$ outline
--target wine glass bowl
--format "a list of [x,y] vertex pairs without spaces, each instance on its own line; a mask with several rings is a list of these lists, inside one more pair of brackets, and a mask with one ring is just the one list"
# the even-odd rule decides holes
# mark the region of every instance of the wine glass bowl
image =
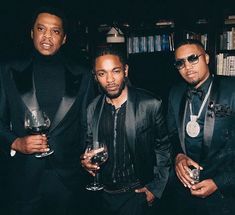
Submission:
[[27,111],[25,115],[25,125],[24,125],[26,130],[31,134],[44,134],[48,133],[48,130],[50,126],[50,121],[45,112],[43,112],[39,110],[33,110],[31,111]]
[[[88,145],[86,149],[85,153],[89,153],[90,151],[95,150],[101,149],[103,150],[99,152],[94,155],[91,159],[91,163],[96,165],[100,166],[107,161],[108,157],[108,152],[106,144],[98,142],[94,142],[92,145]],[[104,186],[99,182],[99,177],[98,173],[99,169],[97,170],[97,169],[92,171],[95,173],[94,180],[92,183],[86,186],[86,189],[91,191],[95,191],[102,190]]]
[[[46,114],[46,113],[38,109],[33,109],[35,110],[30,110],[26,111],[25,116],[24,122],[24,126],[27,131],[30,135],[36,135],[38,134],[43,135],[47,135],[49,131],[50,125],[50,120]],[[50,149],[49,151],[35,154],[35,157],[39,158],[47,156],[53,153],[54,151]]]
[[108,158],[108,156],[107,149],[104,149],[103,151],[96,154],[91,160],[92,163],[95,164],[99,165],[99,166],[103,164]]

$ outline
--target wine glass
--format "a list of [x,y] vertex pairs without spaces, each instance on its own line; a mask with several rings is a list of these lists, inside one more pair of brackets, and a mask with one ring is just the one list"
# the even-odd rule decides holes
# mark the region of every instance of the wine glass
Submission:
[[195,184],[200,182],[200,169],[198,169],[193,166],[189,166],[189,171],[188,169],[189,175],[193,180],[194,185]]
[[[101,166],[100,165],[107,161],[108,157],[108,153],[106,144],[99,142],[94,142],[94,143],[87,146],[85,153],[87,153],[91,151],[92,150],[96,150],[102,148],[104,149],[100,152],[94,155],[91,159],[91,163],[94,164]],[[101,190],[105,187],[99,182],[99,176],[98,171],[100,170],[93,170],[94,174],[95,172],[94,180],[92,183],[86,186],[86,189],[92,191],[96,191]]]
[[[43,135],[47,135],[48,132],[50,127],[50,120],[46,114],[46,113],[38,109],[33,109],[35,110],[26,111],[25,116],[24,126],[26,130],[27,130],[29,134],[34,135],[39,134]],[[47,156],[53,153],[55,151],[50,149],[49,151],[35,154],[35,157],[39,158]]]

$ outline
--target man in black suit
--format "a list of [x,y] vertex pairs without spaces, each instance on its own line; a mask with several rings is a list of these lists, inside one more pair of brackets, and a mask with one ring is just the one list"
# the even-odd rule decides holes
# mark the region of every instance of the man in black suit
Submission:
[[[94,66],[94,73],[95,79],[104,93],[98,97],[88,106],[88,142],[95,143],[98,141],[106,143],[108,150],[109,157],[100,172],[105,186],[102,195],[103,205],[105,210],[104,214],[111,215],[117,214],[139,215],[148,214],[151,207],[147,207],[155,204],[159,207],[161,197],[168,179],[170,163],[170,145],[167,134],[166,126],[162,111],[162,99],[156,98],[150,93],[144,90],[135,88],[127,84],[128,68],[125,57],[122,52],[114,47],[106,47],[97,51]],[[93,164],[91,158],[94,154],[94,151],[84,153],[82,162],[83,166],[93,175],[98,166]]]
[[[54,214],[58,215],[77,214],[80,207],[85,206],[82,202],[83,197],[83,178],[80,163],[80,155],[84,146],[86,123],[86,107],[93,93],[91,87],[92,80],[88,70],[70,62],[65,58],[60,50],[62,45],[66,42],[66,36],[67,22],[63,13],[55,8],[44,7],[39,9],[35,14],[31,31],[31,36],[34,44],[35,50],[30,58],[23,61],[19,61],[8,63],[1,68],[0,122],[0,138],[1,150],[4,150],[5,154],[11,156],[8,169],[9,192],[11,199],[10,207],[13,214],[22,214],[26,215],[43,214]],[[40,108],[47,113],[51,121],[51,126],[48,135],[32,135],[28,133],[24,127],[24,120],[25,112]],[[46,157],[40,158],[35,158],[35,153],[49,152],[49,148],[53,149],[54,153]]]
[[199,41],[190,39],[182,42],[176,47],[175,56],[175,66],[178,70],[184,81],[174,86],[170,93],[169,100],[168,125],[171,138],[174,145],[175,157],[175,174],[172,179],[174,189],[171,193],[175,193],[175,197],[173,201],[176,202],[177,210],[179,214],[198,215],[216,214],[220,215],[227,214],[231,215],[235,213],[235,136],[235,89],[234,91],[235,81],[233,77],[218,77],[209,73],[209,56],[205,51],[203,46]]

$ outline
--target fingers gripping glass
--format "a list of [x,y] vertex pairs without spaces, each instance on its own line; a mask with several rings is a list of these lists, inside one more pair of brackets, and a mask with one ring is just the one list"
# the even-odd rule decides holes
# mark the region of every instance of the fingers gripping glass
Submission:
[[[50,125],[51,124],[50,120],[46,114],[46,113],[40,110],[36,109],[34,110],[27,110],[25,114],[24,126],[27,131],[30,135],[38,135],[36,134],[44,135],[48,136],[47,135],[49,131]],[[51,149],[49,151],[35,154],[35,157],[39,158],[47,156],[53,153],[55,151]]]
[[[99,142],[95,142],[91,145],[88,145],[86,149],[86,153],[92,152],[94,150],[98,150],[98,151],[91,159],[91,163],[99,166],[103,164],[103,163],[107,161],[108,157],[108,153],[106,144]],[[104,186],[99,182],[99,176],[98,171],[97,169],[92,171],[95,173],[94,180],[92,183],[86,186],[86,189],[91,191],[95,191],[102,190]],[[103,149],[102,151],[99,151],[100,150],[98,149]]]
[[185,63],[187,60],[190,64],[194,65],[198,63],[199,61],[199,57],[205,54],[198,54],[200,55],[194,54],[191,55],[185,58],[179,59],[174,62],[174,66],[178,69],[182,69],[185,67]]

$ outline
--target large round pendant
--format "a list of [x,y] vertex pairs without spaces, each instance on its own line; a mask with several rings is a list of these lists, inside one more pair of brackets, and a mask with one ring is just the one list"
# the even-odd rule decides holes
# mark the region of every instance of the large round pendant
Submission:
[[195,121],[189,121],[186,126],[186,130],[187,134],[191,137],[196,137],[198,136],[200,132],[200,128],[199,124]]

